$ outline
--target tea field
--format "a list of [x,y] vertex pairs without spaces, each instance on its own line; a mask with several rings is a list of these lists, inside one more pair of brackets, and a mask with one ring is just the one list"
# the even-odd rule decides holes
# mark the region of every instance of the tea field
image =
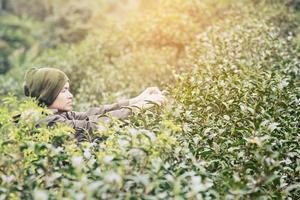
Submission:
[[[9,8],[0,17],[0,155],[0,199],[78,199],[149,199],[196,199],[253,200],[282,199],[295,200],[300,199],[300,5],[297,1],[267,0],[263,1],[249,0],[242,1],[232,0],[157,0],[150,3],[146,1],[106,1],[102,0],[43,1],[26,11],[26,5],[33,5],[35,1],[22,1],[20,14]],[[71,90],[75,97],[75,110],[84,110],[90,107],[113,102],[119,99],[133,97],[149,86],[157,86],[167,92],[168,104],[164,107],[155,106],[149,110],[143,110],[125,120],[114,120],[108,124],[102,124],[107,127],[92,134],[86,133],[86,141],[80,143],[74,138],[73,129],[61,124],[54,128],[36,128],[35,124],[45,109],[37,106],[35,101],[24,97],[22,87],[25,70],[33,66],[58,68],[66,72],[70,78]],[[14,122],[13,117],[22,113],[19,123]],[[42,14],[37,11],[42,8],[46,10]]]

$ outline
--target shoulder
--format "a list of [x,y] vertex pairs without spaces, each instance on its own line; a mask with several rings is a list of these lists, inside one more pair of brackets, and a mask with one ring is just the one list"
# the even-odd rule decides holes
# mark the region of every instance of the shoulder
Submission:
[[62,122],[66,119],[61,115],[57,114],[51,114],[53,115],[48,115],[44,117],[39,120],[38,125],[46,125],[51,126],[58,122]]
[[68,120],[72,120],[76,119],[76,112],[71,111],[67,112],[59,112],[56,110],[50,110],[50,111],[47,115],[40,119],[38,124],[40,125],[44,125],[45,124],[49,126],[52,126],[56,124],[56,123],[63,122],[61,123],[68,121]]

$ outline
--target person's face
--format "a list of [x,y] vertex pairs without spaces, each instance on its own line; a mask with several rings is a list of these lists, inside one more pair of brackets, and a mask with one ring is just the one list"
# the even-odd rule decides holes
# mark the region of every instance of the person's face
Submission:
[[54,109],[58,109],[60,111],[71,111],[72,109],[73,99],[73,95],[70,93],[69,88],[69,82],[67,82],[64,86],[62,90],[61,90],[59,94],[56,98],[54,102],[49,107],[49,108]]

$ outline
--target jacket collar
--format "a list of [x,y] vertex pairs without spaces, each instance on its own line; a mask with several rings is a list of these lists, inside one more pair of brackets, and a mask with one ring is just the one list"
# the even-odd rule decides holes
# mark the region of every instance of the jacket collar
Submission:
[[48,109],[50,112],[50,113],[54,114],[58,114],[59,112],[59,110],[57,109],[48,108]]

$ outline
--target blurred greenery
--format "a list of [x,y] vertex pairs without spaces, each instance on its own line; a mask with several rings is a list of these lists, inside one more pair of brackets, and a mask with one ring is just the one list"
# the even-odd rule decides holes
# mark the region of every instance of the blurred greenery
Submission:
[[[0,172],[0,199],[222,199],[300,199],[300,110],[300,25],[299,2],[295,0],[247,0],[243,1],[229,0],[118,0],[0,0]],[[168,92],[169,104],[164,108],[155,107],[122,121],[114,120],[105,131],[96,131],[97,140],[88,134],[86,142],[79,143],[74,139],[73,130],[60,124],[52,130],[46,127],[36,128],[35,123],[48,110],[38,107],[34,100],[24,98],[22,87],[25,70],[32,67],[56,67],[66,72],[71,81],[71,90],[75,97],[75,110],[81,110],[138,94],[146,87],[156,85]],[[17,125],[12,120],[13,116],[23,113]]]

